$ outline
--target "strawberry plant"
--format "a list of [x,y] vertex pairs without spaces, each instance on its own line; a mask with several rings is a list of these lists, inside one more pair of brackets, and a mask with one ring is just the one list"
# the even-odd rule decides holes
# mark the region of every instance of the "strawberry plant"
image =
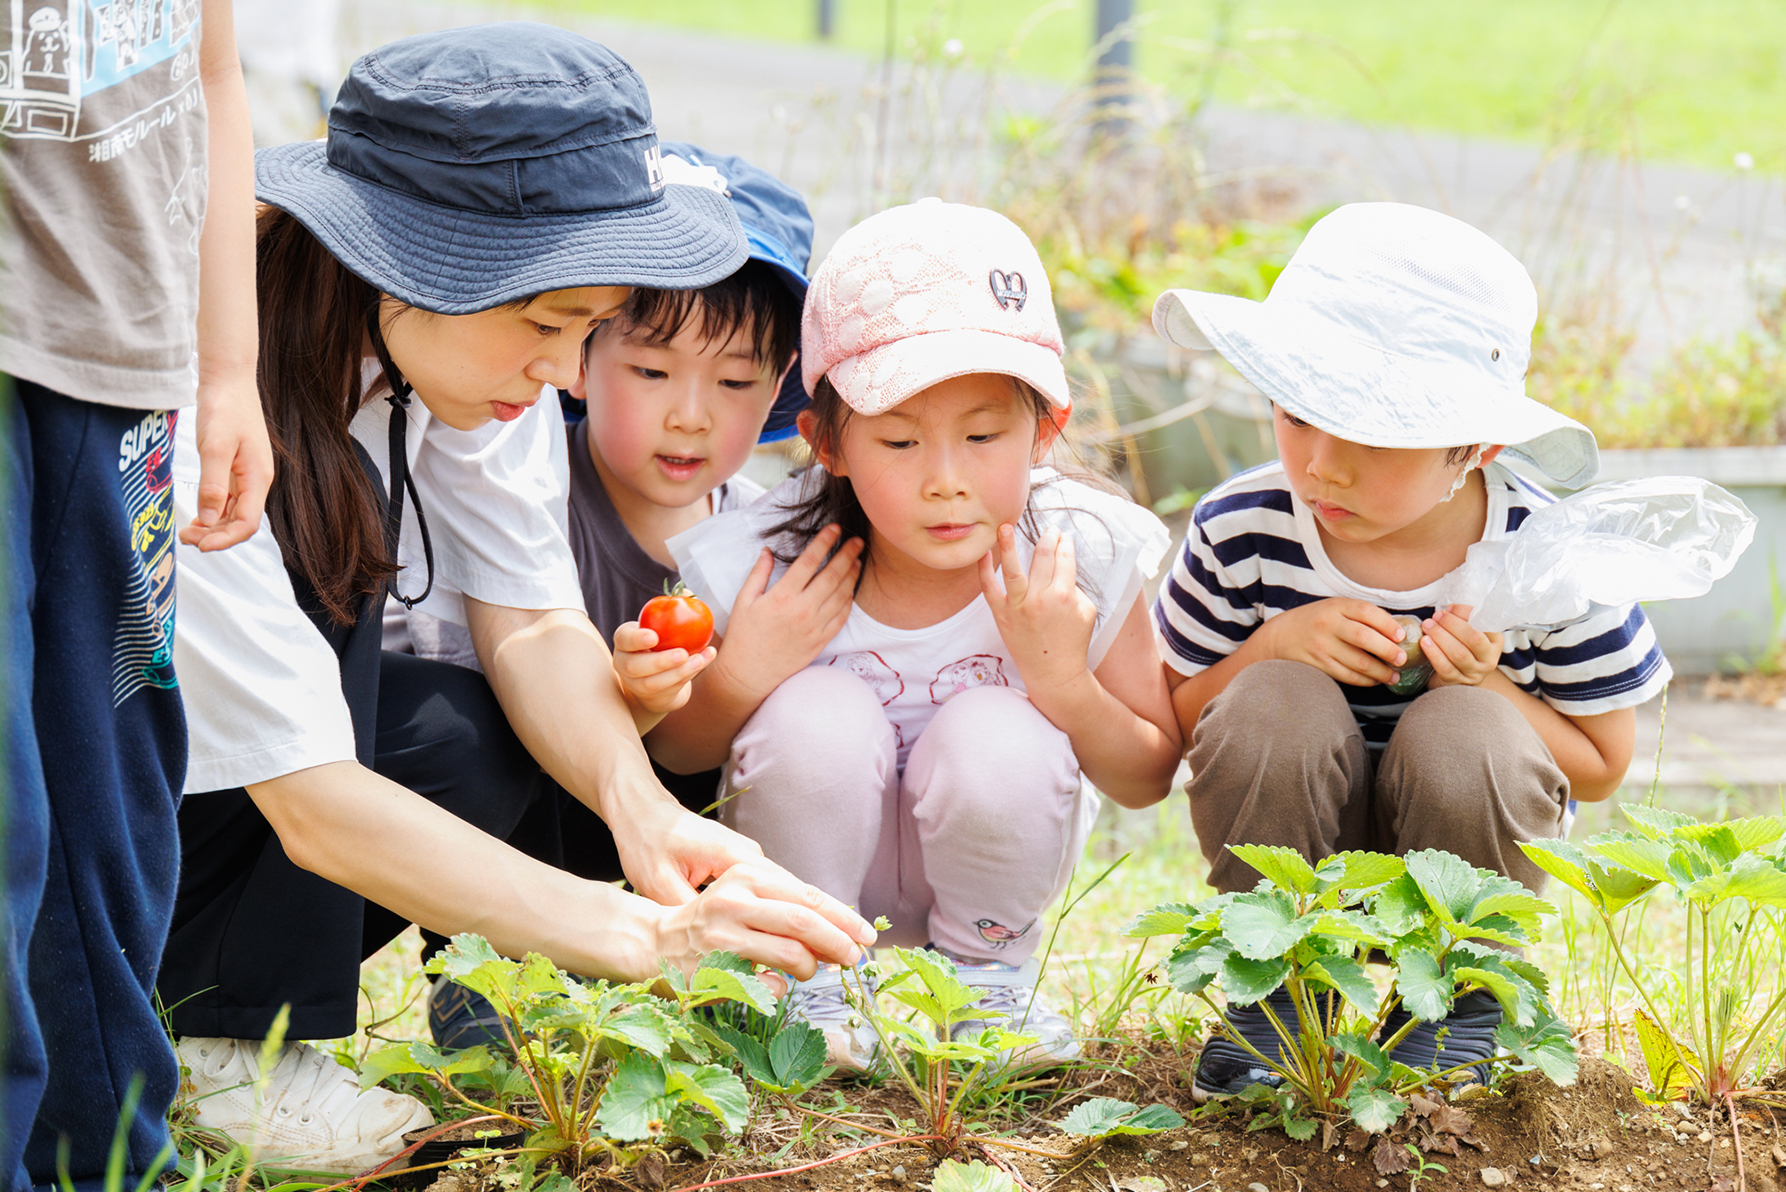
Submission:
[[[1455,1082],[1470,1063],[1435,1071],[1414,1071],[1391,1055],[1417,1023],[1442,1021],[1460,996],[1484,989],[1499,1002],[1504,1016],[1495,1039],[1509,1054],[1490,1062],[1525,1061],[1561,1085],[1574,1082],[1577,1057],[1569,1033],[1547,1000],[1548,981],[1541,971],[1511,950],[1537,941],[1540,918],[1551,906],[1514,880],[1473,866],[1451,854],[1430,850],[1399,857],[1351,851],[1311,865],[1293,849],[1246,845],[1231,850],[1264,876],[1253,892],[1220,894],[1194,905],[1171,902],[1141,915],[1129,927],[1131,937],[1179,936],[1167,966],[1172,986],[1203,1001],[1216,1014],[1216,1028],[1282,1080],[1276,1090],[1255,1085],[1250,1097],[1266,1111],[1253,1125],[1279,1125],[1295,1140],[1308,1140],[1324,1124],[1329,1145],[1347,1121],[1369,1134],[1383,1133],[1400,1120],[1415,1089]],[[1260,1005],[1280,1043],[1269,1056],[1248,1042],[1228,1016],[1227,1007]],[[1387,956],[1394,979],[1381,994],[1362,967],[1374,951]],[[1264,999],[1286,989],[1295,1015],[1281,1017]],[[1383,1031],[1398,1005],[1411,1016],[1388,1038]]]
[[722,1000],[742,1001],[768,1012],[774,999],[748,964],[726,953],[708,957],[692,976],[669,970],[658,987],[669,989],[669,1000],[656,996],[652,986],[586,982],[570,976],[536,953],[519,962],[498,955],[483,938],[461,934],[426,967],[488,998],[500,1013],[510,1055],[481,1046],[446,1054],[421,1040],[374,1053],[361,1068],[362,1083],[369,1085],[396,1073],[418,1073],[435,1082],[444,1094],[471,1112],[491,1115],[527,1132],[526,1151],[560,1155],[574,1166],[603,1155],[621,1169],[677,1144],[707,1156],[712,1137],[741,1131],[749,1104],[743,1082],[722,1059],[731,1049],[689,1011]]
[[[1764,816],[1708,824],[1662,808],[1626,805],[1620,808],[1633,828],[1599,834],[1578,845],[1565,841],[1535,841],[1520,846],[1537,865],[1583,896],[1606,933],[1613,956],[1643,1001],[1634,1021],[1655,1101],[1695,1096],[1706,1103],[1731,1108],[1757,1067],[1757,1053],[1775,1038],[1786,1018],[1786,982],[1779,973],[1781,944],[1786,940],[1786,817]],[[1687,906],[1688,928],[1678,969],[1640,975],[1613,920],[1664,887]]]
[[[852,1004],[875,1029],[890,1069],[918,1105],[929,1130],[926,1140],[941,1158],[957,1152],[968,1138],[969,1124],[962,1113],[963,1099],[991,1074],[1000,1070],[1009,1054],[1036,1042],[1036,1037],[989,1026],[972,1037],[951,1038],[952,1027],[981,1015],[973,1006],[980,994],[960,979],[953,962],[939,951],[893,948],[902,968],[880,980],[878,990],[912,1012],[910,1020],[884,1011],[862,983],[859,970],[849,996]],[[974,1137],[972,1141],[1028,1150],[1002,1140]]]

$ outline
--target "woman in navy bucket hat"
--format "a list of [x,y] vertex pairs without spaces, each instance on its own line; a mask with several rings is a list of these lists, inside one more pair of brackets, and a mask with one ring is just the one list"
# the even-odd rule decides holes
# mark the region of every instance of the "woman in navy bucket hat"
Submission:
[[[552,393],[575,379],[583,339],[637,287],[696,288],[733,273],[749,251],[728,199],[703,188],[666,183],[645,88],[625,61],[594,42],[545,25],[507,23],[408,38],[356,62],[331,113],[327,142],[263,150],[257,157],[262,401],[280,460],[265,532],[225,556],[181,552],[176,646],[191,738],[179,900],[159,985],[197,1094],[197,1124],[230,1133],[261,1156],[311,1170],[358,1171],[398,1151],[402,1133],[430,1120],[422,1103],[378,1088],[361,1092],[352,1073],[308,1045],[292,1044],[263,1073],[258,1044],[285,1005],[292,1040],[353,1034],[360,961],[414,921],[430,933],[480,932],[507,955],[539,950],[572,972],[635,981],[722,947],[799,974],[821,961],[853,961],[874,933],[858,916],[763,861],[756,845],[682,809],[654,779],[638,735],[653,721],[624,702],[604,646],[585,614],[565,530],[565,441]],[[606,821],[635,895],[549,867],[505,843],[539,795],[541,767]],[[380,648],[386,597],[467,627],[487,675]],[[196,480],[175,468],[175,503],[192,501]]]

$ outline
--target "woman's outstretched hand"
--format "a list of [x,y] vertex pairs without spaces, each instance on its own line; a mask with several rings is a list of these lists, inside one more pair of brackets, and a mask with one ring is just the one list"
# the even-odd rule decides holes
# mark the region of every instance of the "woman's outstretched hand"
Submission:
[[657,928],[657,955],[686,971],[693,971],[700,957],[718,950],[732,951],[750,961],[775,968],[803,980],[813,976],[819,963],[855,964],[877,936],[872,926],[851,908],[772,863],[761,859],[730,868],[692,901],[666,911]]

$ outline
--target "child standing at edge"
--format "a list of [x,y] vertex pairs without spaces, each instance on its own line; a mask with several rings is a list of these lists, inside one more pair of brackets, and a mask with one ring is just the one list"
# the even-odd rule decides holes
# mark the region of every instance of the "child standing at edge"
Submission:
[[[1343,207],[1316,223],[1264,302],[1179,290],[1163,294],[1153,312],[1157,331],[1179,347],[1217,350],[1272,401],[1280,459],[1227,481],[1197,503],[1183,552],[1155,603],[1155,624],[1193,774],[1188,790],[1194,824],[1218,891],[1250,889],[1259,876],[1224,849],[1239,842],[1294,847],[1312,861],[1346,849],[1445,850],[1539,890],[1545,878],[1515,843],[1564,833],[1568,800],[1604,800],[1618,788],[1632,756],[1636,706],[1662,690],[1672,673],[1636,605],[1595,613],[1550,633],[1485,634],[1469,626],[1469,607],[1445,604],[1445,580],[1474,542],[1511,535],[1531,511],[1555,499],[1493,461],[1507,451],[1569,487],[1588,482],[1599,466],[1592,432],[1523,393],[1537,298],[1523,266],[1490,238],[1455,219],[1417,207],[1376,202]],[[1459,1000],[1446,1024],[1445,1066],[1492,1056],[1499,1004],[1481,992]],[[1237,1044],[1212,1038],[1201,1054],[1193,1092],[1200,1102],[1272,1080]],[[1420,617],[1419,646],[1433,670],[1423,694],[1393,693],[1412,646],[1393,614]],[[1397,1048],[1394,1058],[1420,1068],[1436,1062],[1438,1023],[1420,1023]],[[1235,1025],[1266,1055],[1279,1043],[1259,1007],[1231,1009]]]
[[[1039,467],[1070,407],[1047,275],[1019,228],[992,211],[928,200],[876,214],[843,236],[813,280],[803,325],[803,373],[814,400],[799,426],[819,461],[749,508],[712,519],[670,541],[686,579],[725,607],[734,593],[809,588],[826,553],[847,568],[860,550],[861,577],[843,625],[799,650],[723,621],[717,662],[651,737],[657,756],[678,770],[726,762],[726,821],[761,844],[766,855],[837,898],[893,920],[892,942],[931,943],[960,963],[965,980],[982,990],[980,1019],[955,1026],[957,1036],[994,1024],[1040,1036],[1026,1060],[1076,1056],[1071,1024],[1035,997],[1037,922],[1076,862],[1097,804],[1080,775],[1123,805],[1143,807],[1164,798],[1180,750],[1163,678],[1154,662],[1140,586],[1167,548],[1160,521],[1122,498]],[[849,1014],[836,965],[796,988],[795,1013],[827,1032],[831,1062],[860,1071],[871,1060],[874,1033]]]
[[[137,1184],[158,1174],[179,1069],[150,995],[173,909],[179,855],[175,816],[187,760],[182,694],[172,664],[175,540],[218,551],[248,540],[258,525],[274,466],[256,387],[251,131],[229,2],[141,4],[135,29],[107,42],[81,31],[93,5],[35,4],[0,10],[0,61],[12,64],[0,147],[0,610],[3,878],[0,912],[0,1188],[54,1187],[61,1168],[77,1190]],[[200,484],[192,523],[175,525],[170,482],[177,419],[195,418]],[[125,1129],[121,1172],[106,1177],[114,1130]],[[143,1080],[133,1121],[119,1122],[133,1076]]]

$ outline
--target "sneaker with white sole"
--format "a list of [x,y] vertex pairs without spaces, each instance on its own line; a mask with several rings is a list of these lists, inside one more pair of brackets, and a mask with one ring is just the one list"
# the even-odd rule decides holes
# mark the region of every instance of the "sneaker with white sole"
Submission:
[[[876,1030],[845,998],[846,980],[851,992],[855,992],[857,977],[838,964],[820,964],[814,978],[804,981],[789,981],[788,1014],[790,1019],[804,1022],[823,1032],[827,1045],[827,1062],[841,1070],[859,1073],[869,1071],[876,1059],[879,1040]],[[866,972],[859,968],[862,993],[872,998],[877,987]]]
[[405,1148],[403,1133],[435,1124],[429,1108],[415,1098],[377,1087],[362,1091],[354,1072],[305,1043],[287,1044],[260,1086],[259,1041],[190,1036],[176,1043],[180,1063],[190,1071],[187,1098],[195,1110],[195,1125],[224,1134],[266,1165],[326,1173],[359,1174],[391,1158]]
[[952,1025],[951,1039],[972,1038],[990,1027],[1036,1037],[1036,1042],[1013,1050],[1007,1057],[1010,1063],[1024,1067],[1061,1064],[1077,1059],[1082,1053],[1071,1022],[1056,1010],[1038,993],[1039,963],[1034,958],[1020,966],[992,962],[973,964],[956,960],[957,977],[971,988],[985,991],[973,1004],[981,1015]]

